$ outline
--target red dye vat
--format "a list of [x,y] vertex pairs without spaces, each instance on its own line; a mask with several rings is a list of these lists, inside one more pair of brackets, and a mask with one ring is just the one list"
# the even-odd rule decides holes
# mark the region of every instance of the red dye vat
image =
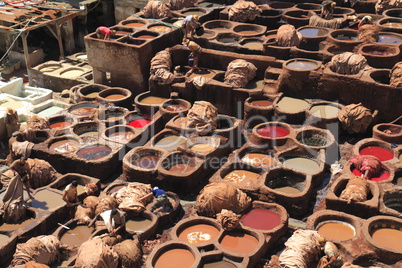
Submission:
[[65,128],[73,124],[70,122],[62,121],[64,122],[60,122],[54,123],[49,125],[49,128],[54,129],[60,129]]
[[285,128],[278,126],[268,126],[260,128],[257,131],[258,134],[265,137],[273,138],[277,138],[286,136],[290,134],[290,131]]
[[244,225],[251,228],[261,230],[270,230],[278,226],[281,222],[280,216],[276,213],[272,211],[265,209],[252,209],[246,214],[242,216],[241,220]]
[[129,125],[130,126],[134,127],[135,128],[142,128],[146,126],[147,125],[153,121],[145,119],[140,118],[142,119],[137,119],[130,122]]
[[371,155],[376,157],[381,161],[386,161],[392,159],[393,159],[394,156],[392,152],[382,147],[376,146],[367,146],[360,150],[360,155]]
[[[376,177],[370,177],[369,179],[372,181],[378,181],[376,182],[386,180],[390,177],[390,175],[386,170],[382,170],[380,174],[380,176]],[[352,173],[357,176],[361,176],[362,174],[358,169],[354,169],[353,168]]]

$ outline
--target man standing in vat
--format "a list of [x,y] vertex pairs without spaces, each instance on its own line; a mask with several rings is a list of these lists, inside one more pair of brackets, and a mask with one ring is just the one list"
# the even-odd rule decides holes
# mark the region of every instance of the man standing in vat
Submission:
[[189,74],[193,73],[195,69],[199,70],[198,64],[199,58],[202,52],[202,48],[197,43],[186,38],[184,38],[182,44],[186,46],[190,49],[191,52],[188,59],[193,58],[193,61],[191,71],[190,69]]
[[108,40],[115,35],[116,31],[104,26],[101,26],[96,29],[97,38],[99,39]]
[[20,177],[24,185],[30,199],[34,199],[34,197],[32,195],[32,189],[31,189],[29,180],[30,176],[30,165],[29,165],[24,157],[22,157],[18,160],[16,160],[10,165],[10,169],[14,170]]
[[62,199],[67,203],[67,205],[69,208],[70,217],[73,218],[75,217],[75,213],[76,207],[75,207],[79,202],[78,198],[77,189],[78,184],[77,181],[73,180],[70,184],[66,186],[65,190],[64,190]]
[[322,2],[321,7],[321,12],[320,17],[325,19],[329,20],[333,18],[333,15],[336,4],[336,2],[330,0],[326,0]]
[[89,223],[88,227],[91,227],[95,222],[98,218],[100,216],[101,216],[104,222],[107,229],[111,236],[116,236],[118,235],[125,236],[126,232],[126,221],[125,219],[126,213],[120,210],[115,208],[116,209],[107,210],[103,212],[96,215],[93,220]]
[[199,16],[197,15],[189,15],[184,19],[183,24],[185,33],[183,37],[188,38],[188,33],[190,33],[190,38],[192,38],[197,28],[198,28],[202,25],[197,21],[199,20]]
[[168,197],[165,191],[156,187],[154,187],[152,191],[151,191],[156,198],[157,198],[155,203],[151,206],[150,211],[152,212],[160,207],[162,207],[162,212],[168,212],[167,207],[170,211],[173,210],[173,206]]

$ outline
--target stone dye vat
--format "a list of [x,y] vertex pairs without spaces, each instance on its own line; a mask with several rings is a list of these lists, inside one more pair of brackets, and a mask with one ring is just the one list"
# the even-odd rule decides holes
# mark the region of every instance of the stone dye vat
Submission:
[[93,102],[83,102],[73,105],[69,108],[68,109],[68,113],[69,113],[77,118],[81,119],[82,118],[87,118],[98,108],[98,104]]
[[79,141],[72,136],[64,136],[60,137],[57,137],[50,140],[48,144],[48,148],[51,153],[57,154],[59,153],[64,154],[73,153],[77,151],[81,146]]
[[125,122],[124,118],[128,111],[127,109],[120,107],[109,107],[111,108],[101,109],[99,110],[98,119],[105,124],[106,127],[111,127],[115,125],[123,125]]
[[248,97],[244,103],[244,119],[246,120],[251,117],[253,116],[260,115],[267,118],[271,118],[273,115],[273,100],[270,98],[262,96],[256,96],[252,97]]
[[89,145],[77,151],[76,155],[80,158],[91,161],[92,160],[98,160],[103,158],[111,154],[112,150],[111,148],[105,145],[101,144],[92,144],[94,145]]
[[146,267],[151,268],[166,268],[171,267],[172,263],[174,263],[175,267],[180,268],[196,267],[200,260],[200,254],[197,249],[192,246],[176,241],[166,243],[162,244],[155,248],[149,256],[146,263]]
[[402,143],[402,127],[399,125],[395,124],[391,124],[381,123],[383,124],[378,124],[373,127],[373,138],[376,138],[389,143],[395,143],[399,144]]
[[113,143],[117,143],[125,145],[126,144],[131,142],[137,137],[139,133],[134,129],[128,126],[122,125],[117,125],[106,129],[102,135],[103,137],[104,135],[104,139]]
[[250,189],[256,189],[260,185],[262,177],[262,172],[261,168],[245,165],[241,163],[234,163],[222,169],[218,177],[227,182],[228,182],[241,189],[247,188]]
[[68,128],[72,125],[76,123],[76,121],[74,117],[68,116],[53,116],[48,119],[49,123],[49,128],[53,130],[62,130]]
[[[322,128],[332,130],[332,124],[339,124],[337,114],[341,111],[344,106],[338,103],[330,102],[317,102],[319,103],[314,103],[311,107],[307,112],[307,121],[313,125]],[[339,129],[337,126],[335,131]]]
[[85,122],[79,123],[74,126],[73,127],[73,133],[77,135],[84,144],[98,142],[100,136],[104,129],[104,125],[95,121],[91,122],[86,121],[88,122]]
[[282,95],[282,97],[280,97],[274,101],[273,105],[275,112],[275,116],[284,116],[286,121],[286,122],[295,124],[304,122],[305,118],[305,112],[310,109],[311,105],[310,103],[304,100],[290,97],[286,97]]
[[367,63],[371,66],[375,68],[392,68],[399,60],[400,50],[398,46],[382,44],[364,44],[359,48],[358,53],[362,55],[367,59]]
[[[85,185],[90,184],[94,184],[98,187],[98,191],[101,189],[100,180],[96,178],[76,173],[68,173],[63,175],[50,184],[49,183],[49,187],[62,191],[74,180],[78,182],[77,189],[77,195],[79,199],[82,199],[88,195],[85,191]],[[97,195],[97,192],[93,193]]]
[[355,152],[361,155],[371,155],[376,157],[381,161],[386,161],[390,160],[394,158],[394,153],[389,143],[381,141],[382,140],[372,139],[363,139],[357,143],[353,149],[354,154]]
[[117,106],[124,107],[128,109],[132,109],[133,101],[133,96],[130,90],[124,88],[116,87],[110,87],[112,88],[107,88],[99,92],[99,93],[96,98],[100,104],[113,104]]
[[346,222],[333,220],[327,220],[329,221],[324,221],[319,223],[316,228],[319,234],[324,237],[328,240],[339,240],[341,241],[351,239],[355,236],[356,233],[354,227]]
[[258,149],[251,147],[242,147],[239,152],[237,156],[240,160],[242,162],[246,164],[247,164],[260,167],[264,169],[270,168],[271,167],[277,164],[277,163],[272,152],[262,149]]
[[177,150],[177,146],[183,145],[187,142],[187,138],[184,136],[179,135],[178,133],[172,130],[165,129],[152,138],[149,143],[153,147],[171,152]]
[[169,99],[165,98],[164,98],[156,96],[152,96],[150,91],[148,91],[137,95],[134,100],[136,107],[141,113],[148,114],[152,115],[157,112],[162,104],[163,103]]
[[78,247],[83,243],[89,239],[94,231],[94,229],[89,227],[85,225],[78,225],[68,230],[67,230],[61,235],[60,240],[61,242],[71,248]]
[[126,229],[128,233],[132,234],[136,234],[139,236],[140,240],[144,240],[147,239],[155,234],[156,230],[159,220],[158,216],[148,211],[145,211],[140,214],[134,214],[128,213],[126,219]]
[[177,115],[186,115],[187,113],[191,107],[191,103],[183,99],[171,99],[166,101],[165,101],[160,108],[160,111],[162,115],[166,122],[168,121]]
[[197,247],[203,247],[209,244],[213,244],[218,238],[220,234],[222,229],[220,225],[211,219],[206,217],[191,217],[185,220],[180,221],[173,229],[171,233],[172,239],[174,240],[178,239],[182,241],[196,246]]
[[253,128],[253,133],[251,137],[250,136],[250,141],[256,144],[266,145],[271,147],[276,146],[283,146],[293,135],[293,128],[289,125],[285,123],[279,122],[270,122],[266,123],[262,123],[257,125]]

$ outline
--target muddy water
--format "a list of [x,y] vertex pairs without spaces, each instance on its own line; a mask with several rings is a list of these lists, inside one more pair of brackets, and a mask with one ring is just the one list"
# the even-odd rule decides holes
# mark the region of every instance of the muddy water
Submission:
[[276,213],[270,210],[266,209],[265,209],[256,208],[251,210],[246,214],[241,217],[241,222],[246,226],[254,229],[263,230],[270,230],[278,226],[281,222],[280,216]]
[[67,153],[75,151],[79,149],[79,142],[74,140],[65,139],[63,140],[57,141],[51,144],[49,148],[50,151],[54,151],[60,153]]
[[286,113],[298,113],[308,109],[310,106],[311,105],[307,102],[303,100],[289,97],[284,97],[278,102],[277,107],[282,111]]
[[243,31],[239,31],[238,34],[247,35],[255,35],[259,33],[256,31],[249,30],[245,30]]
[[304,61],[293,61],[289,63],[285,66],[291,69],[307,71],[312,70],[318,67],[318,65],[312,62]]
[[63,110],[64,110],[64,108],[56,106],[52,106],[47,108],[46,108],[38,113],[38,115],[42,116],[47,117],[51,116]]
[[371,155],[376,157],[381,161],[386,161],[394,158],[393,152],[385,148],[378,146],[368,146],[363,148],[359,151],[360,155]]
[[192,266],[195,261],[195,258],[191,252],[185,249],[170,249],[162,254],[156,261],[154,267],[155,268],[187,268]]
[[88,240],[92,233],[93,233],[94,229],[84,225],[79,225],[74,228],[65,232],[61,237],[60,240],[62,243],[67,245],[70,247],[79,246],[83,243]]
[[233,264],[229,262],[225,261],[216,261],[218,262],[208,263],[203,265],[203,268],[236,268],[236,265]]
[[137,160],[132,163],[134,165],[141,168],[148,169],[154,169],[156,166],[160,158],[157,156],[151,155],[147,155],[141,157]]
[[281,192],[285,194],[300,194],[301,192],[300,190],[294,187],[288,186],[284,186],[286,187],[282,187],[274,188],[274,190]]
[[241,158],[241,161],[250,164],[263,167],[268,167],[274,165],[275,162],[273,157],[269,155],[265,154],[257,153],[249,153],[247,154]]
[[258,129],[257,132],[259,135],[270,138],[277,138],[284,137],[290,134],[290,131],[287,129],[283,127],[279,126],[267,126]]
[[67,127],[73,124],[71,123],[73,122],[62,121],[64,122],[59,122],[51,124],[49,126],[50,129],[62,129]]
[[182,136],[171,135],[163,138],[154,144],[154,147],[157,148],[164,149],[170,152],[173,151],[177,150],[177,147],[182,144],[184,144],[187,140],[188,139]]
[[170,31],[171,29],[172,28],[167,26],[161,25],[156,25],[158,26],[153,26],[149,27],[149,30],[154,31],[161,32]]
[[307,174],[313,174],[319,171],[320,167],[318,163],[311,159],[302,157],[295,157],[297,158],[292,158],[286,159],[283,163],[284,166],[291,168]]
[[140,118],[142,119],[137,119],[130,122],[128,125],[135,128],[142,128],[151,123],[153,121],[145,119],[144,119]]
[[191,150],[200,153],[206,153],[211,151],[215,149],[215,148],[212,144],[206,143],[198,143],[190,147]]
[[317,229],[318,233],[327,239],[332,240],[340,240],[342,241],[350,239],[354,237],[355,235],[355,230],[350,226],[344,223],[340,222],[325,222]]
[[32,207],[44,210],[51,210],[66,204],[62,199],[62,195],[58,193],[45,189],[39,191],[35,193],[34,198],[32,201]]
[[32,218],[30,218],[23,221],[24,222],[13,224],[15,223],[3,223],[0,227],[0,231],[5,230],[15,230],[23,228],[34,221],[36,219]]
[[229,251],[236,253],[242,254],[246,254],[250,253],[255,250],[258,244],[258,240],[254,237],[248,234],[234,231],[235,232],[230,232],[225,235],[220,243],[222,247]]
[[382,24],[380,25],[384,27],[388,27],[401,28],[402,27],[402,23],[393,22],[389,22],[387,23]]
[[126,222],[126,229],[131,231],[135,231],[144,230],[151,226],[152,222],[152,221],[143,217],[139,216],[128,219]]
[[272,106],[272,102],[267,100],[255,100],[257,101],[252,101],[251,103],[253,106],[262,107]]
[[262,42],[254,41],[250,41],[245,43],[244,42],[243,47],[254,50],[261,50],[263,49],[263,45]]
[[161,104],[167,100],[169,99],[159,97],[151,96],[147,97],[146,97],[140,101],[140,103],[153,105],[157,105]]
[[132,27],[141,27],[145,26],[145,24],[140,22],[134,22],[126,24],[123,26]]
[[385,228],[381,228],[376,230],[371,234],[373,240],[377,243],[384,247],[393,249],[398,251],[402,250],[402,231],[401,229],[397,230],[398,229]]
[[340,110],[338,107],[330,105],[314,105],[310,110],[310,111],[314,116],[326,119],[336,118],[338,113]]
[[64,72],[59,76],[63,77],[70,78],[75,78],[83,74],[85,72],[81,70],[69,70],[65,72]]
[[103,145],[92,145],[81,149],[76,153],[78,157],[83,158],[87,160],[98,160],[109,155],[110,154],[112,150],[108,147]]
[[95,108],[93,107],[79,107],[81,108],[77,108],[70,111],[71,114],[79,116],[89,116]]
[[189,172],[192,172],[195,168],[192,166],[185,164],[177,164],[173,166],[168,170],[171,172],[181,174]]
[[224,180],[235,184],[239,187],[240,187],[249,186],[247,187],[253,186],[257,183],[257,179],[261,176],[257,173],[245,170],[234,170],[227,174],[224,178]]
[[137,36],[136,38],[143,39],[151,39],[155,38],[155,36],[149,35],[139,35],[141,36]]
[[182,111],[186,109],[186,106],[178,104],[174,104],[170,105],[164,108],[169,111],[174,112]]
[[126,142],[130,140],[134,137],[134,133],[130,132],[115,132],[117,133],[110,134],[109,137],[110,139],[115,141]]
[[213,240],[217,238],[219,234],[219,230],[215,227],[211,225],[207,224],[196,224],[198,225],[191,226],[185,229],[179,234],[178,238],[183,241],[188,243],[195,244],[207,242]]
[[92,92],[86,95],[85,96],[89,98],[96,98],[98,96],[99,92]]
[[5,245],[6,245],[9,239],[9,236],[4,234],[0,234],[0,248]]
[[105,99],[112,100],[117,100],[122,99],[126,97],[126,95],[120,94],[112,94],[107,96],[106,95]]
[[24,104],[20,102],[14,101],[8,101],[10,102],[6,102],[0,105],[0,107],[8,108],[19,109],[25,106],[24,105]]

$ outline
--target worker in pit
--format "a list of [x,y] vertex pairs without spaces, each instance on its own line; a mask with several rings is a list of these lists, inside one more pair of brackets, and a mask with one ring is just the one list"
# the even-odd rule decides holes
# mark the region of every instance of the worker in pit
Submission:
[[14,170],[20,177],[22,181],[30,199],[34,199],[33,195],[32,194],[33,190],[31,189],[29,180],[30,178],[30,166],[24,157],[19,158],[21,159],[16,160],[10,165],[10,169]]
[[125,216],[126,218],[126,213],[120,210],[115,208],[116,209],[107,210],[95,216],[95,217],[87,227],[91,227],[98,218],[100,216],[101,216],[105,224],[105,225],[111,236],[116,236],[118,235],[125,236],[126,232],[126,223]]
[[191,70],[188,72],[193,73],[195,69],[199,70],[198,64],[199,58],[202,52],[202,48],[197,43],[186,38],[184,38],[182,44],[186,46],[190,49],[191,53],[190,54],[190,58],[193,58],[193,62]]
[[322,2],[321,7],[321,12],[320,17],[328,20],[333,19],[334,10],[336,5],[336,2],[330,0],[326,0]]
[[342,266],[343,264],[343,259],[336,245],[330,241],[326,241],[324,237],[320,236],[317,242],[319,246],[323,249],[325,256],[322,257],[317,267],[324,268],[338,268]]
[[192,38],[197,28],[201,26],[201,25],[199,22],[199,16],[197,15],[190,15],[186,17],[183,22],[184,30],[185,34],[184,35],[185,38],[188,38],[188,34],[190,34],[190,38]]
[[173,206],[168,197],[165,191],[156,187],[154,187],[152,191],[151,191],[156,198],[156,202],[151,206],[150,211],[152,212],[160,207],[162,207],[162,211],[165,212],[167,212],[173,210]]
[[96,29],[97,38],[99,39],[108,40],[116,34],[116,31],[104,26],[101,26]]
[[78,184],[77,181],[73,180],[70,184],[66,186],[63,193],[62,200],[66,202],[69,209],[70,217],[73,218],[75,217],[76,206],[79,203],[77,189]]
[[358,29],[360,29],[363,25],[370,24],[372,25],[373,24],[373,20],[371,16],[367,15],[368,16],[364,16],[361,21],[360,21],[358,25]]

